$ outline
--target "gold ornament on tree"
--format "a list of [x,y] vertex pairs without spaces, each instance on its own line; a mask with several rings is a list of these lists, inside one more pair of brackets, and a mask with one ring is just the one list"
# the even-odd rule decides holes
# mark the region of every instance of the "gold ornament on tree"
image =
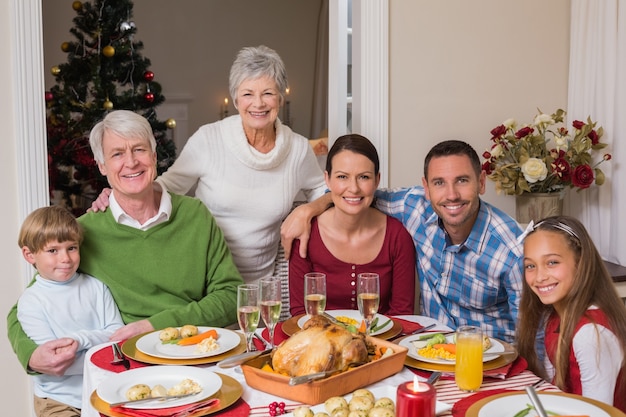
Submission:
[[57,66],[53,66],[50,71],[53,76],[56,76],[60,74],[61,72],[60,68]]
[[174,129],[176,127],[176,123],[175,119],[171,118],[168,118],[165,123],[167,128],[172,129]]
[[73,11],[74,10],[78,12],[82,9],[82,3],[79,1],[74,1],[72,4]]
[[115,54],[115,48],[109,45],[103,48],[102,52],[104,56],[110,58],[114,56]]
[[61,45],[61,50],[64,52],[68,52],[70,49],[70,43],[68,42],[63,42]]
[[107,98],[104,102],[103,104],[103,108],[106,110],[112,110],[114,106],[112,102]]

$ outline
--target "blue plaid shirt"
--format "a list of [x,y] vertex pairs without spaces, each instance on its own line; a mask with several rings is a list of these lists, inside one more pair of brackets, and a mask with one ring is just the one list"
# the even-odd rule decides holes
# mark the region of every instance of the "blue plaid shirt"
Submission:
[[413,238],[417,251],[417,269],[420,280],[421,298],[420,302],[421,314],[436,319],[452,328],[464,325],[480,326],[489,336],[513,343],[523,280],[523,247],[516,239],[522,232],[516,221],[505,213],[482,200],[477,219],[466,241],[458,245],[451,244],[438,216],[425,196],[423,187],[413,187],[388,190],[378,190],[376,194],[378,209],[401,220]]

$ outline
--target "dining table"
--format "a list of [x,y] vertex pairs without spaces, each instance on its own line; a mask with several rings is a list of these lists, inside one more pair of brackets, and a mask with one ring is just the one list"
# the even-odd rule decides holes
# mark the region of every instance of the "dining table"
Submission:
[[[463,416],[466,412],[452,409],[456,404],[460,404],[470,397],[484,394],[517,391],[524,392],[525,387],[538,383],[535,389],[539,392],[560,392],[557,387],[545,381],[526,369],[520,369],[513,375],[503,375],[485,376],[479,391],[475,393],[461,391],[456,386],[453,375],[444,372],[442,376],[435,384],[437,402],[444,406],[439,412],[438,416]],[[289,411],[302,404],[249,387],[240,367],[220,368],[214,363],[190,365],[206,369],[236,381],[242,388],[241,397],[231,406],[219,411],[210,411],[206,413],[220,417],[267,417],[271,416],[269,407],[271,403],[285,403],[285,411]],[[87,352],[84,363],[83,400],[82,417],[98,417],[104,415],[94,408],[92,402],[99,384],[118,372],[125,372],[123,366],[111,371],[109,366],[98,366],[92,358],[110,349],[110,342],[92,348]],[[425,381],[431,372],[405,365],[399,372],[372,384],[364,388],[373,390],[385,388],[387,392],[394,393],[397,386],[409,381]],[[394,323],[401,322],[407,324],[414,323],[419,326],[435,323],[433,328],[428,329],[428,332],[450,332],[452,329],[430,318],[416,315],[393,316]],[[407,332],[402,331],[396,336],[401,337]]]

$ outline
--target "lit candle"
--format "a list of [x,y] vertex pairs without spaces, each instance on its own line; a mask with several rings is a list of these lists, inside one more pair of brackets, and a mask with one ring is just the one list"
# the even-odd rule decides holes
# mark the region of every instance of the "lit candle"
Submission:
[[436,391],[433,386],[427,383],[418,381],[416,375],[413,382],[406,382],[398,386],[396,400],[396,415],[399,417],[434,417],[436,414]]
[[228,98],[224,98],[224,103],[223,105],[221,117],[222,119],[228,116]]
[[287,125],[288,127],[290,124],[290,104],[289,97],[290,89],[286,87],[285,94],[285,98],[286,98],[284,110],[283,120],[283,124]]

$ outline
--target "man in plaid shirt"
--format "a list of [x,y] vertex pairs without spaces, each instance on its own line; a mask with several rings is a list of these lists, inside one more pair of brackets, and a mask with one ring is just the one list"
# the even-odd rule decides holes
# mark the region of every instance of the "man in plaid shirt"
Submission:
[[[423,186],[377,191],[377,207],[382,211],[399,219],[413,237],[417,252],[417,268],[420,284],[420,313],[453,328],[463,325],[475,325],[481,327],[489,336],[513,343],[523,277],[523,248],[516,238],[523,233],[516,221],[502,211],[479,198],[485,191],[486,176],[477,154],[471,146],[461,141],[444,141],[434,146],[425,157]],[[308,236],[307,223],[329,205],[329,196],[324,196],[314,202],[297,209],[284,223],[281,231],[287,257],[293,238],[300,237],[300,255],[306,254]]]

